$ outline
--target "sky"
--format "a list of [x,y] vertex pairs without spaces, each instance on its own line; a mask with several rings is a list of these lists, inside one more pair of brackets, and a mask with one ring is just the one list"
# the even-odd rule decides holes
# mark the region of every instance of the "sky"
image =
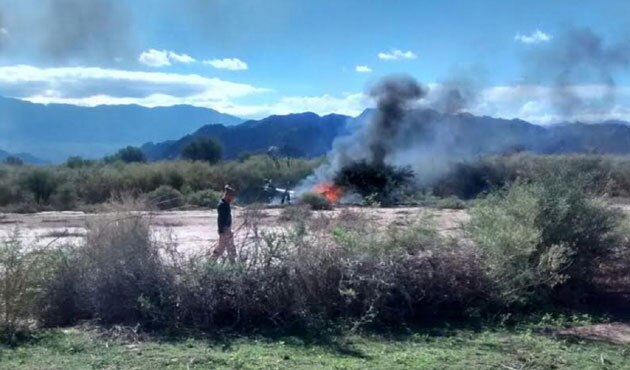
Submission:
[[[41,103],[62,103],[92,106],[102,104],[138,104],[150,107],[187,104],[211,108],[245,118],[261,118],[268,115],[312,111],[319,114],[334,113],[356,115],[373,104],[365,92],[381,78],[394,74],[409,74],[437,92],[444,86],[464,86],[471,97],[465,109],[471,113],[549,123],[570,120],[630,119],[630,1],[626,0],[450,0],[421,1],[417,0],[132,0],[0,0],[0,95]],[[576,33],[588,41],[582,47],[597,49],[595,55],[583,56],[570,41]]]

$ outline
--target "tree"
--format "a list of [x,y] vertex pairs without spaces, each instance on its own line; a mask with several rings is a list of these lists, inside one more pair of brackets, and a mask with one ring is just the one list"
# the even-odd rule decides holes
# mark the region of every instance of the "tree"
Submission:
[[212,164],[218,162],[222,156],[222,147],[215,139],[209,138],[200,138],[189,143],[183,148],[181,156],[185,159],[196,161],[206,161]]
[[139,162],[146,162],[146,157],[143,151],[137,147],[129,146],[120,150],[112,157],[106,159],[106,161],[113,159],[114,160],[119,160],[126,163]]
[[90,166],[93,162],[93,161],[85,159],[79,156],[72,156],[68,158],[66,162],[66,166],[70,168],[78,168]]
[[13,156],[9,156],[5,158],[4,163],[8,165],[15,166],[21,166],[24,164],[23,160],[17,157]]

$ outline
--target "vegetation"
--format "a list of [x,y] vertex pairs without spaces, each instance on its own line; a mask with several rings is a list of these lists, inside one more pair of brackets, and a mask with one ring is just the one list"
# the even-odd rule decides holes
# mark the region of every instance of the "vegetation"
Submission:
[[119,150],[115,155],[105,158],[105,161],[108,162],[121,161],[125,163],[144,162],[148,161],[144,153],[141,148],[130,146],[128,146]]
[[[585,177],[575,176],[576,163],[563,157],[538,164],[510,183],[474,201],[466,242],[441,237],[429,219],[420,218],[410,225],[391,225],[385,231],[362,213],[348,210],[319,213],[310,211],[321,199],[290,207],[282,212],[282,223],[272,230],[261,229],[258,209],[250,208],[244,214],[248,246],[239,248],[236,265],[211,260],[206,256],[181,256],[170,242],[153,239],[147,219],[137,212],[104,215],[89,224],[83,243],[57,248],[25,248],[15,237],[0,244],[0,330],[6,343],[18,349],[0,348],[4,364],[37,368],[50,353],[58,353],[47,367],[111,366],[163,367],[167,360],[173,367],[312,368],[378,368],[382,367],[475,368],[574,368],[586,364],[595,368],[621,366],[628,361],[627,352],[614,345],[574,343],[548,336],[549,328],[519,326],[520,318],[550,311],[579,312],[606,290],[609,277],[623,275],[630,266],[630,245],[623,215],[598,201],[601,187],[592,185],[602,163],[583,171]],[[13,168],[0,176],[8,194],[28,192],[34,205],[64,203],[72,196],[61,196],[60,188],[72,184],[79,200],[85,189],[85,181],[100,173],[133,183],[154,206],[174,200],[166,209],[186,203],[204,204],[219,197],[208,184],[240,181],[244,188],[278,168],[271,158],[254,156],[243,161],[212,165],[200,162],[110,164],[94,163],[76,168]],[[119,338],[94,334],[106,328],[126,328],[134,336],[155,332],[158,337],[129,345]],[[245,335],[225,351],[217,351],[198,335]],[[286,347],[278,341],[268,342],[253,333],[301,334],[286,340],[301,341],[311,338],[314,343]],[[299,179],[318,162],[296,161],[283,175]],[[441,330],[444,325],[456,322],[473,326],[492,323],[485,331]],[[78,324],[87,320],[98,325],[96,329],[59,332],[54,327]],[[158,335],[196,333],[187,341],[163,342]],[[317,343],[332,338],[350,347],[338,352]],[[388,337],[386,333],[405,332],[404,340]],[[446,207],[460,206],[454,198],[445,198]],[[517,323],[510,331],[496,322]],[[13,180],[29,186],[12,189]],[[67,181],[68,174],[77,174],[73,182]],[[424,326],[423,334],[411,328]]]
[[518,180],[528,182],[541,178],[546,174],[560,173],[567,177],[581,178],[585,189],[593,194],[611,197],[630,197],[630,156],[580,155],[536,155],[527,153],[510,155],[485,157],[474,161],[457,165],[447,174],[431,185],[432,193],[439,197],[455,196],[462,199],[472,199],[481,194],[500,189],[507,185]]
[[299,201],[300,203],[308,206],[312,210],[328,210],[332,209],[332,205],[330,201],[323,195],[315,192],[306,192],[301,195]]
[[491,276],[506,303],[530,305],[549,303],[550,295],[562,299],[582,299],[593,290],[593,278],[599,265],[608,259],[613,251],[626,247],[622,228],[622,217],[619,211],[611,209],[588,196],[578,178],[570,178],[549,174],[532,184],[517,183],[505,190],[490,195],[478,202],[472,210],[471,234],[474,240],[486,253]]
[[303,369],[307,370],[322,369],[531,369],[539,370],[554,369],[623,369],[630,360],[627,348],[619,345],[557,339],[541,333],[534,324],[515,330],[489,328],[483,331],[436,329],[413,331],[401,336],[351,335],[315,341],[293,336],[257,337],[232,337],[209,339],[184,337],[177,340],[154,339],[135,341],[138,336],[130,329],[122,331],[122,335],[110,334],[87,329],[47,330],[38,335],[33,343],[14,349],[0,347],[0,369],[85,369],[89,368],[172,369]]
[[211,138],[199,138],[185,145],[181,154],[182,158],[195,161],[206,161],[212,164],[216,163],[222,158],[222,147],[217,141]]
[[46,210],[91,209],[121,195],[130,195],[137,198],[146,198],[150,200],[148,207],[154,206],[154,198],[160,194],[152,193],[162,186],[167,186],[181,193],[184,202],[190,205],[204,207],[216,207],[215,196],[227,182],[238,190],[240,202],[247,203],[260,200],[265,179],[272,178],[276,184],[289,187],[294,186],[311,172],[322,161],[293,159],[290,166],[278,166],[268,155],[252,156],[241,162],[233,161],[216,163],[181,161],[146,163],[126,163],[119,161],[109,163],[84,160],[80,158],[71,158],[65,165],[44,167],[28,166],[13,167],[0,165],[0,210],[14,212],[32,212]]
[[405,168],[399,168],[385,164],[374,164],[364,161],[351,164],[341,169],[335,180],[336,184],[355,192],[364,197],[370,197],[379,204],[384,205],[391,205],[399,202],[404,192],[409,192],[413,181],[414,174],[411,169]]

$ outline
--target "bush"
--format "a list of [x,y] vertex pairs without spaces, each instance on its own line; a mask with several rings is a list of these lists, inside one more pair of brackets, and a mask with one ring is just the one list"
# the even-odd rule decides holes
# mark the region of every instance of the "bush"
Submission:
[[0,333],[8,343],[14,344],[32,328],[32,320],[36,315],[38,308],[37,304],[45,282],[50,281],[47,274],[50,270],[50,266],[46,258],[46,254],[36,249],[28,249],[23,246],[17,232],[8,239],[0,242]]
[[312,192],[306,192],[301,195],[299,202],[306,205],[310,207],[311,210],[328,210],[332,209],[332,205],[324,195],[318,193]]
[[211,138],[200,138],[186,144],[182,150],[182,158],[195,161],[205,161],[212,164],[217,162],[221,159],[222,153],[222,147],[217,141]]
[[206,189],[187,195],[187,203],[195,206],[207,208],[216,208],[223,195],[219,192],[215,191],[211,189]]
[[311,210],[311,206],[307,204],[301,205],[290,205],[283,208],[279,217],[279,221],[303,222],[309,218],[310,218],[312,214]]
[[121,161],[125,163],[144,162],[148,161],[144,153],[141,148],[130,146],[128,146],[122,149],[121,149],[114,155],[110,157],[106,157],[105,160],[107,162]]
[[104,324],[140,325],[145,328],[162,328],[175,325],[176,304],[177,300],[173,290],[174,278],[172,267],[166,265],[172,252],[166,247],[152,240],[149,225],[142,217],[132,213],[125,214],[119,213],[112,217],[102,217],[88,224],[88,231],[85,241],[81,245],[58,248],[49,252],[46,265],[51,271],[39,289],[36,314],[39,322],[44,326],[71,325],[82,319],[94,319]]
[[414,174],[411,169],[404,167],[397,167],[384,164],[374,164],[363,161],[354,163],[341,169],[334,179],[336,184],[359,194],[364,197],[370,197],[376,202],[380,204],[387,205],[395,203],[400,199],[407,187],[411,186]]
[[63,184],[56,189],[55,193],[51,196],[51,201],[55,208],[63,211],[75,209],[78,203],[78,197],[76,191],[72,185],[68,184]]
[[167,185],[163,185],[155,190],[147,194],[147,198],[150,204],[155,207],[161,210],[167,210],[181,207],[185,204],[185,200],[183,195],[177,190]]
[[21,180],[21,183],[24,188],[29,190],[35,196],[35,201],[39,204],[47,203],[50,197],[55,191],[58,185],[58,182],[54,172],[50,169],[44,168],[34,168],[25,172]]
[[553,298],[576,300],[583,299],[592,287],[594,274],[598,265],[622,240],[619,230],[621,214],[617,211],[608,208],[588,196],[578,179],[548,174],[532,184],[517,183],[505,190],[482,199],[472,209],[471,231],[473,240],[487,253],[491,277],[498,287],[502,298],[509,305],[527,305],[548,302]]

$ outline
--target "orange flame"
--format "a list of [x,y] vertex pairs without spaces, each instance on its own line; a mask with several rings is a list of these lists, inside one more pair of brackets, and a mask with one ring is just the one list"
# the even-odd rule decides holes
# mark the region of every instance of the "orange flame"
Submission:
[[314,187],[313,191],[323,195],[327,198],[329,202],[334,203],[340,199],[343,194],[343,189],[330,182],[325,182],[318,184]]

